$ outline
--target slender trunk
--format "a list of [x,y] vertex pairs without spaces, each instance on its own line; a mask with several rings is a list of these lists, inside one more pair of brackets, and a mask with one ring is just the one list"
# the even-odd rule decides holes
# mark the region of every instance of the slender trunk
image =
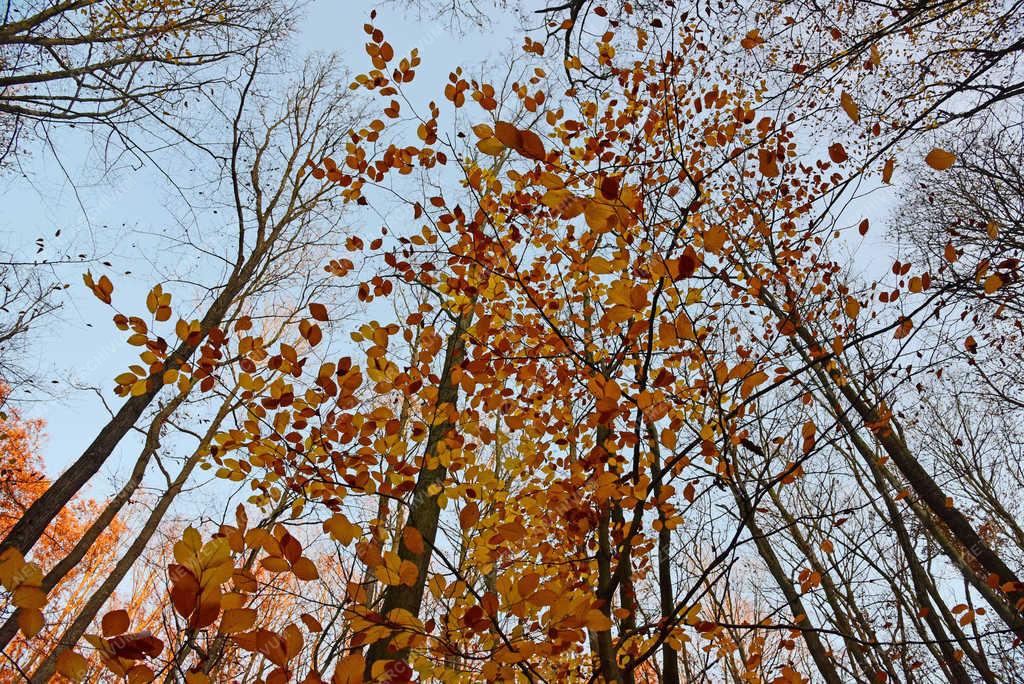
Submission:
[[[627,548],[623,553],[618,562],[627,564],[626,574],[619,586],[619,604],[622,609],[628,611],[627,615],[620,620],[619,629],[620,639],[632,633],[636,627],[635,587],[632,579],[631,556]],[[615,504],[612,514],[612,519],[615,524],[624,534],[628,534],[629,528],[626,524],[621,505]],[[636,680],[633,668],[622,671],[621,676],[623,684],[635,684]]]
[[[865,425],[871,427],[875,439],[884,449],[916,496],[949,533],[959,546],[967,552],[988,577],[982,577],[969,566],[959,564],[974,586],[983,585],[991,579],[997,586],[1007,586],[1008,590],[998,592],[1006,598],[1001,607],[989,602],[1019,638],[1024,639],[1024,619],[1020,612],[1020,606],[1024,605],[1024,586],[1003,560],[982,538],[966,516],[949,503],[950,499],[916,458],[877,407],[854,388],[849,378],[845,377],[838,366],[824,370],[817,364],[811,366],[823,387],[833,387],[853,409]],[[806,362],[812,361],[807,350],[826,348],[803,324],[796,324],[795,332],[807,348],[799,350]],[[761,291],[761,300],[781,320],[791,320],[769,293]],[[856,428],[848,419],[840,422],[849,435],[856,434]],[[835,413],[842,413],[841,407],[835,403]]]
[[[660,524],[658,532],[658,583],[661,618],[667,625],[674,615],[675,605],[671,573],[671,531],[666,527],[667,516],[660,504],[657,509],[658,520]],[[653,423],[647,423],[647,430],[653,458],[651,467],[652,471],[653,490],[652,494],[655,501],[660,502],[663,484],[662,479],[660,445]],[[678,653],[666,639],[661,645],[662,659],[662,667],[661,680],[662,684],[680,684]]]
[[800,629],[807,649],[823,679],[828,684],[843,684],[844,680],[839,674],[828,649],[821,639],[815,627],[810,621],[810,616],[792,582],[771,545],[771,541],[764,533],[756,522],[754,512],[748,495],[737,482],[729,482],[739,509],[739,513],[750,531],[757,549],[770,573],[783,594],[794,620],[800,620]]
[[846,618],[846,614],[841,604],[841,595],[831,576],[799,529],[797,521],[789,512],[773,487],[768,493],[787,526],[788,531],[796,546],[808,561],[812,570],[819,573],[826,599],[832,610],[831,618],[838,630],[842,632],[847,651],[865,679],[871,679],[879,669],[868,662],[864,653],[864,647],[852,638],[854,634],[854,628],[851,622]]
[[209,445],[232,405],[230,397],[222,405],[203,437],[202,441],[193,454],[186,462],[177,476],[160,498],[148,516],[136,538],[118,561],[111,573],[89,598],[75,619],[58,640],[55,648],[33,675],[31,684],[44,684],[53,677],[59,656],[77,644],[102,607],[113,593],[144,551],[163,520],[166,512],[183,487],[194,469],[202,459],[201,455]]
[[[447,475],[447,470],[440,462],[438,456],[440,450],[453,431],[458,394],[458,383],[453,380],[453,372],[463,361],[465,354],[465,333],[470,324],[472,314],[471,310],[461,314],[448,341],[435,404],[436,417],[429,428],[422,465],[412,495],[406,524],[416,530],[424,541],[423,553],[417,553],[408,548],[403,535],[399,535],[398,555],[402,561],[409,561],[417,567],[417,577],[412,586],[401,585],[385,587],[380,614],[387,615],[394,610],[403,610],[414,616],[418,616],[424,592],[430,560],[433,552],[441,509],[438,502],[437,492],[430,492],[433,487],[442,485]],[[394,660],[406,661],[410,652],[408,648],[392,649],[390,636],[371,644],[367,650],[365,677],[371,680],[373,667],[378,662]]]
[[[865,463],[873,479],[873,488],[883,499],[891,526],[907,562],[919,607],[925,611],[924,620],[935,637],[951,681],[962,682],[972,681],[962,663],[957,659],[951,644],[947,639],[940,615],[947,616],[946,604],[939,604],[939,611],[933,607],[931,597],[934,597],[934,585],[921,563],[909,533],[894,499],[890,494],[883,467],[877,463],[868,445],[857,435],[852,435],[851,441]],[[955,640],[974,665],[985,682],[994,682],[995,678],[987,664],[966,640],[958,628]],[[836,415],[837,419],[841,424],[849,422],[848,417]],[[835,396],[828,392],[827,397],[834,401]],[[947,620],[947,624],[955,624],[954,620]]]
[[[598,569],[598,596],[606,593],[611,580],[610,503],[606,502],[601,505],[597,534],[598,538],[597,565]],[[612,637],[611,627],[596,632],[600,672],[605,684],[619,684],[621,679],[615,653]],[[599,609],[611,622],[611,595],[604,599]]]
[[183,341],[168,357],[160,370],[152,374],[147,381],[147,389],[143,394],[129,398],[99,433],[76,461],[68,467],[32,505],[11,529],[0,544],[0,553],[9,548],[15,548],[27,556],[48,525],[102,466],[127,433],[132,429],[147,407],[153,402],[163,386],[163,371],[179,368],[190,359],[208,333],[222,323],[233,301],[250,277],[267,248],[265,244],[253,252],[244,264],[232,272],[225,286],[209,308],[200,323],[199,340]]
[[[41,587],[48,594],[86,555],[96,541],[111,524],[140,486],[149,462],[159,445],[159,433],[166,420],[178,407],[186,397],[186,393],[179,393],[159,411],[153,420],[147,433],[143,448],[138,457],[129,478],[118,492],[109,502],[73,547],[43,578]],[[0,652],[5,649],[18,632],[17,620],[19,611],[15,611],[0,627]]]

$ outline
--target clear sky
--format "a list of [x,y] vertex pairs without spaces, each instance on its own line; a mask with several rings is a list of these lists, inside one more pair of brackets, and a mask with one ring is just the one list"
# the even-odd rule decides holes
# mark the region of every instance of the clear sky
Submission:
[[[112,394],[113,378],[137,360],[137,348],[128,346],[111,322],[112,311],[95,299],[81,283],[85,269],[109,274],[115,284],[115,302],[130,311],[142,310],[145,293],[154,282],[153,264],[166,268],[158,236],[176,230],[177,199],[161,174],[150,168],[125,165],[102,177],[94,156],[96,141],[82,130],[56,131],[42,152],[33,142],[19,172],[5,174],[0,185],[0,243],[4,250],[28,257],[35,255],[35,239],[44,237],[46,247],[41,256],[84,253],[110,263],[58,265],[53,273],[70,287],[61,295],[62,313],[33,336],[28,363],[37,370],[42,384],[55,389],[55,395],[37,392],[22,396],[24,413],[46,420],[48,437],[42,454],[52,477],[78,457],[110,415],[94,390],[73,388],[67,381],[84,388],[101,387],[104,402],[115,412],[121,400]],[[513,17],[496,13],[487,31],[464,25],[461,32],[453,31],[447,22],[422,20],[399,5],[360,0],[312,0],[305,8],[298,35],[291,44],[296,62],[314,52],[338,52],[353,75],[369,67],[363,28],[372,9],[379,8],[375,24],[382,28],[400,56],[417,47],[423,60],[412,93],[425,99],[438,97],[450,71],[460,64],[472,70],[487,59],[497,59],[512,46]],[[127,440],[120,451],[93,483],[91,494],[101,496],[120,480],[137,453],[138,436]],[[187,271],[190,264],[174,264]],[[171,173],[185,170],[169,166]]]

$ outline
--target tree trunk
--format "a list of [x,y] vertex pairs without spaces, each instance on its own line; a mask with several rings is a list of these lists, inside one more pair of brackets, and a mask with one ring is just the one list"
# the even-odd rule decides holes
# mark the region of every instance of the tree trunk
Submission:
[[795,620],[802,616],[800,631],[809,652],[824,681],[828,684],[843,684],[843,680],[838,673],[834,661],[815,628],[811,623],[809,614],[804,605],[790,578],[782,566],[771,545],[771,541],[763,532],[756,522],[753,509],[746,492],[742,490],[740,484],[733,482],[729,484],[738,506],[740,515],[750,531],[756,546],[767,568],[779,587]]
[[234,299],[252,274],[267,248],[265,244],[254,251],[241,267],[232,272],[224,288],[208,309],[200,324],[200,340],[192,344],[183,341],[168,357],[162,369],[148,377],[146,393],[128,399],[76,461],[68,467],[32,505],[11,529],[0,544],[0,553],[9,548],[15,548],[27,556],[49,524],[102,466],[122,439],[133,427],[163,387],[163,374],[165,370],[178,369],[191,358],[201,341],[213,329],[221,324]]
[[[406,525],[416,530],[423,539],[424,551],[418,554],[407,547],[403,535],[399,535],[398,557],[417,566],[417,579],[411,587],[406,585],[388,586],[383,593],[381,614],[386,616],[393,610],[403,610],[418,617],[426,584],[428,568],[434,547],[440,512],[437,493],[431,494],[430,490],[435,485],[442,486],[448,470],[438,462],[439,449],[453,430],[458,394],[458,383],[453,381],[452,373],[463,361],[465,354],[465,333],[470,324],[472,310],[459,314],[455,328],[449,337],[438,389],[435,410],[438,417],[430,426],[426,442],[422,467],[412,494]],[[391,647],[391,637],[370,644],[367,650],[365,676],[370,681],[375,663],[386,661],[407,661],[409,648],[395,649]]]

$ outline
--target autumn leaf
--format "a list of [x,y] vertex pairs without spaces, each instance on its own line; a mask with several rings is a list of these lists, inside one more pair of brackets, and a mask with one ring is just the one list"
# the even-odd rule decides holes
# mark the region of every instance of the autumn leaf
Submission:
[[828,153],[831,160],[837,164],[845,162],[848,158],[847,154],[843,145],[837,142],[829,146]]
[[885,162],[883,167],[882,178],[883,182],[887,184],[891,184],[892,176],[894,171],[895,161],[892,157]]
[[256,610],[251,608],[235,608],[224,611],[219,627],[219,631],[224,634],[234,634],[246,631],[252,628],[256,621],[258,616]]
[[744,49],[750,50],[762,45],[765,41],[760,35],[759,29],[754,29],[747,32],[745,36],[741,39],[740,44]]
[[934,148],[926,155],[925,160],[928,166],[936,170],[943,171],[948,169],[956,162],[956,156],[952,153],[940,148]]
[[56,668],[58,673],[70,680],[77,683],[83,681],[87,675],[89,670],[89,665],[88,660],[75,651],[67,650],[57,657]]
[[117,610],[106,613],[103,618],[101,626],[103,637],[109,637],[116,636],[125,633],[128,629],[130,625],[130,619],[128,613],[124,610]]
[[840,103],[842,108],[849,118],[855,123],[860,121],[859,107],[848,92],[843,91],[840,97]]
[[319,578],[319,573],[314,563],[308,557],[301,557],[292,565],[291,570],[297,579],[304,581],[312,581]]
[[309,303],[309,309],[312,317],[319,321],[328,321],[329,318],[327,309],[325,305],[318,303]]

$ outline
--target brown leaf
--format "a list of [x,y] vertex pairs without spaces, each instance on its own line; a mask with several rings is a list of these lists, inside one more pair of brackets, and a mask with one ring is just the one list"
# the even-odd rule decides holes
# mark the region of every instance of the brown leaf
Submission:
[[128,629],[130,625],[130,618],[128,614],[125,610],[116,610],[108,613],[103,617],[101,623],[102,633],[104,637],[110,637],[119,635],[125,633]]
[[319,321],[328,321],[329,319],[328,312],[326,306],[320,303],[309,303],[309,309],[312,317]]

